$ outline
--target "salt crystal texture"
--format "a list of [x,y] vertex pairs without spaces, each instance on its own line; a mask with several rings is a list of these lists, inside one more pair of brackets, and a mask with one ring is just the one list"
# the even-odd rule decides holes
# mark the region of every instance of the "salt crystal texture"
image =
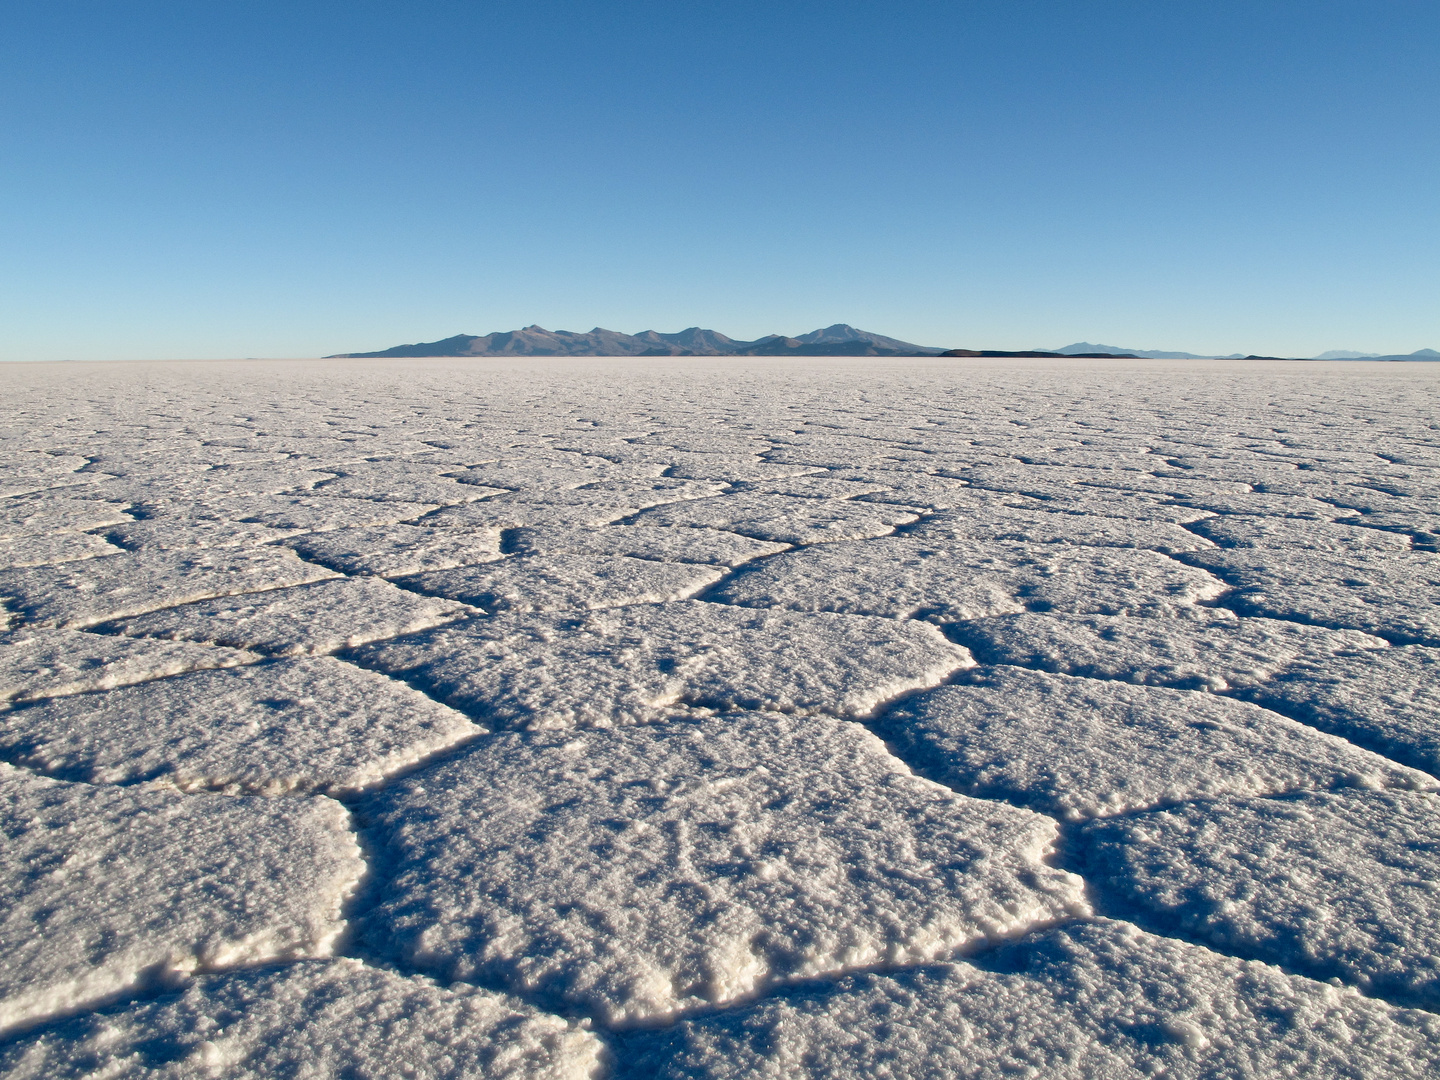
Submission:
[[501,995],[458,984],[444,989],[423,978],[370,968],[353,959],[299,962],[283,968],[200,976],[182,993],[97,1014],[18,1040],[0,1050],[0,1071],[13,1080],[96,1077],[226,1076],[243,1080],[282,1077],[310,1080],[351,1077],[373,1080],[399,1076],[441,1080],[480,1077],[502,1080],[587,1080],[600,1074],[601,1043],[595,1035]]
[[255,650],[271,655],[322,655],[374,641],[414,632],[477,612],[465,604],[413,594],[374,577],[323,581],[295,587],[201,601],[102,624],[106,632],[179,641],[188,640]]
[[514,990],[593,1009],[609,1024],[634,1023],[750,996],[775,983],[874,965],[915,963],[1086,910],[1079,879],[1043,864],[1056,827],[1038,814],[957,796],[911,775],[865,730],[842,721],[742,713],[722,718],[579,734],[502,735],[486,739],[462,758],[384,792],[366,811],[387,843],[396,871],[370,921],[370,939],[409,962],[448,978],[499,978]]
[[464,716],[398,683],[329,658],[286,660],[149,681],[109,692],[59,698],[8,712],[0,726],[0,750],[34,767],[101,785],[159,778],[185,789],[277,794],[318,789],[334,792],[354,791],[483,731]]
[[566,616],[530,616],[471,621],[357,649],[351,656],[359,664],[405,679],[450,704],[498,725],[529,727],[607,726],[659,719],[678,705],[715,709],[754,709],[864,717],[885,701],[912,690],[935,685],[952,672],[971,665],[970,656],[929,625],[831,614],[804,616],[789,612],[753,611],[693,600]]
[[341,929],[340,906],[364,869],[343,807],[331,800],[274,800],[195,796],[148,788],[95,788],[45,779],[0,763],[0,868],[7,902],[0,914],[0,1031],[90,1005],[158,979],[260,961],[327,955]]
[[1062,1080],[1155,1076],[1182,1078],[1305,1076],[1421,1078],[1440,1068],[1440,1023],[1432,1014],[1392,1008],[1344,990],[1135,930],[1126,924],[1104,921],[1036,934],[970,962],[932,966],[905,973],[852,976],[832,986],[768,1000],[736,1012],[684,1021],[672,1032],[635,1038],[628,1046],[625,1074],[661,1080],[880,1076],[1000,1080],[1016,1076],[1040,1076]]
[[1088,827],[1086,865],[1106,885],[1179,927],[1216,945],[1321,978],[1338,978],[1370,991],[1435,1011],[1440,1008],[1440,907],[1435,902],[1440,880],[1440,799],[1431,793],[1340,791],[1296,794],[1287,799],[1198,803]]
[[1125,813],[1170,802],[1227,795],[1271,795],[1293,790],[1347,785],[1435,790],[1440,781],[1260,708],[1208,694],[1100,681],[1008,668],[979,669],[962,684],[946,686],[910,699],[881,719],[880,730],[933,777],[969,795],[1003,799],[1072,820]]

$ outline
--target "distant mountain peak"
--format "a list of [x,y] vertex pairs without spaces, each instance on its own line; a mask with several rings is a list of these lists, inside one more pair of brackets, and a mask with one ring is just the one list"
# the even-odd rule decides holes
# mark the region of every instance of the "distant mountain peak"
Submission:
[[335,357],[372,358],[398,358],[531,355],[538,356],[775,355],[883,355],[910,356],[940,355],[941,349],[916,345],[839,323],[795,338],[773,335],[750,341],[738,341],[716,331],[693,326],[677,333],[642,332],[634,336],[597,327],[586,333],[561,330],[549,331],[535,323],[516,331],[497,332],[482,336],[461,334],[437,341],[396,346],[374,352],[339,354]]

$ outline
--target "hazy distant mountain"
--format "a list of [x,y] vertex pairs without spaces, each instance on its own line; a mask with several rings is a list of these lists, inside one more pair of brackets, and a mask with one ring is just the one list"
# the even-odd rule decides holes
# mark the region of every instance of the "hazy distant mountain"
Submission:
[[597,327],[586,333],[547,330],[534,324],[519,330],[478,336],[461,334],[438,341],[397,346],[375,352],[335,354],[337,358],[400,358],[482,356],[579,356],[742,355],[847,355],[900,356],[939,355],[943,349],[919,346],[840,323],[795,338],[773,335],[751,341],[737,341],[715,331],[692,327],[672,335],[648,330],[633,336]]
[[1330,350],[1314,358],[1318,360],[1362,360],[1385,361],[1440,361],[1440,352],[1427,348],[1418,350],[1410,354],[1386,354],[1362,353],[1349,350]]
[[1231,354],[1227,356],[1218,357],[1213,354],[1195,354],[1187,352],[1125,348],[1085,342],[1079,342],[1050,351],[1065,355],[1072,355],[1084,353],[1097,354],[1128,354],[1140,358],[1157,359],[1241,359],[1245,354]]

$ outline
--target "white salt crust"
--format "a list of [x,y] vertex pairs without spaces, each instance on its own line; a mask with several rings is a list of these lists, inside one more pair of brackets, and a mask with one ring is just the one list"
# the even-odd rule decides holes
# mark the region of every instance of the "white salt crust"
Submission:
[[340,793],[355,791],[483,731],[463,715],[399,683],[330,658],[284,660],[154,680],[104,693],[63,697],[0,714],[0,751],[35,768],[101,785],[157,778],[182,789],[277,795],[318,790]]
[[[549,775],[547,740],[615,740],[595,767],[638,782],[549,808],[572,835],[550,835],[551,870],[524,881],[533,895],[567,895],[589,881],[617,830],[606,822],[658,820],[710,851],[734,839],[697,813],[733,805],[823,854],[777,880],[813,904],[832,895],[902,898],[782,910],[762,921],[760,999],[698,997],[680,1031],[717,1031],[734,1018],[776,1015],[780,1027],[731,1032],[716,1054],[655,1059],[671,1075],[1425,1075],[1435,1070],[1433,1019],[1295,976],[1302,963],[1396,1003],[1426,1000],[1429,782],[1401,764],[1434,772],[1434,553],[1440,549],[1434,365],[1237,365],[1129,361],[456,359],[270,365],[0,365],[0,759],[95,785],[63,783],[74,833],[58,834],[103,863],[121,837],[109,799],[166,798],[264,819],[193,842],[183,830],[112,868],[181,898],[181,925],[204,909],[183,875],[213,840],[264,910],[319,912],[334,895],[320,857],[259,812],[304,814],[342,794],[361,808],[468,760],[493,738],[517,749],[499,785],[523,803]],[[582,987],[604,982],[670,940],[674,958],[740,921],[681,932],[740,879],[733,862],[671,864],[657,855],[637,887],[669,930],[633,949],[576,915],[538,909],[535,941],[580,926],[547,956],[572,958],[540,991],[512,973],[486,987],[441,988],[350,961],[249,959],[276,967],[200,976],[188,1006],[160,984],[184,950],[156,923],[106,940],[143,967],[140,983],[37,1009],[22,1044],[39,1075],[106,1068],[121,1075],[388,1075],[544,1066],[530,1047],[539,1007],[585,1012]],[[1022,820],[1126,811],[1066,828],[1065,866],[1086,869],[1095,894],[1153,927],[1275,962],[1248,964],[1182,943],[1124,932],[1102,942],[1075,920],[1016,946],[987,937],[969,962],[935,954],[982,981],[957,1012],[943,992],[897,1011],[892,989],[812,1029],[789,1005],[920,977],[911,961],[799,985],[784,934],[924,937],[923,910],[961,913],[924,845],[953,834],[955,851],[987,833],[910,816],[889,831],[832,828],[847,808],[896,808],[916,791]],[[728,761],[751,760],[737,793],[687,803],[646,796],[648,747],[685,725],[726,727]],[[413,830],[454,837],[457,852],[506,822],[476,823],[461,799],[442,818],[356,816],[371,854],[368,884],[356,903],[373,938],[335,939],[367,956],[401,927],[372,915],[396,869],[384,844]],[[410,615],[450,601],[379,581],[477,567],[504,613],[401,634]],[[1211,856],[1181,827],[1116,841],[1121,827],[1189,808],[1223,820],[1242,858]],[[857,773],[820,751],[847,716],[892,737]],[[513,977],[528,1003],[465,1026],[421,1001],[477,1000]],[[576,1059],[631,1075],[631,1049],[652,1035],[585,1035]],[[344,648],[344,660],[267,660],[210,642],[242,628],[246,642],[276,652]],[[977,802],[922,784],[949,760],[999,797]],[[967,644],[986,662],[1050,668],[1048,679],[968,675]],[[1015,880],[974,865],[978,910],[1004,901]],[[80,878],[55,911],[103,910],[100,878]],[[741,799],[770,770],[794,798],[756,809]],[[1341,799],[1303,828],[1266,807]],[[889,864],[913,877],[844,877],[896,853],[890,836],[914,837]],[[198,640],[100,637],[119,620]],[[409,867],[412,894],[443,899],[449,881]],[[711,759],[681,758],[671,781],[698,789]],[[505,944],[506,972],[545,963],[541,950]],[[205,1016],[255,1026],[195,1041]],[[588,966],[577,944],[596,934],[608,965]],[[519,837],[510,866],[533,857],[542,837]],[[984,726],[1017,739],[945,739]],[[924,718],[909,742],[886,725]]]
[[910,698],[880,719],[879,730],[912,762],[954,789],[979,797],[1003,799],[1069,820],[1109,816],[1184,800],[1346,786],[1434,790],[1440,781],[1256,706],[1209,694],[1086,679],[1003,667],[978,669],[957,683]]
[[922,618],[944,623],[1033,610],[1160,617],[1222,595],[1225,586],[1205,571],[1185,566],[1152,551],[1064,545],[1033,545],[1014,542],[928,541],[904,537],[872,542],[822,545],[776,556],[728,581],[715,592],[716,599],[748,606],[877,615],[893,618]]
[[105,632],[178,641],[195,641],[259,651],[269,655],[322,655],[374,641],[414,632],[478,613],[474,608],[461,603],[419,595],[373,577],[331,579],[306,585],[201,601],[101,624]]
[[615,1026],[752,996],[778,983],[880,964],[912,964],[1087,911],[1079,879],[1042,863],[1057,834],[1052,820],[1000,804],[968,799],[911,775],[874,736],[847,721],[734,713],[724,717],[587,733],[489,736],[462,758],[392,787],[365,808],[395,867],[378,909],[368,918],[370,940],[404,961],[448,978],[498,978],[514,991],[577,1005]]
[[864,718],[890,698],[939,683],[946,676],[973,663],[967,651],[950,643],[931,625],[852,616],[747,610],[692,600],[569,615],[538,615],[474,620],[356,649],[350,656],[359,664],[408,681],[441,700],[495,725],[532,728],[599,727],[657,720],[681,705],[709,709],[756,709]]
[[1321,978],[1335,978],[1389,998],[1440,1012],[1440,798],[1430,793],[1391,791],[1338,791],[1295,794],[1289,798],[1198,803],[1091,826],[1086,836],[1088,871],[1137,904],[1224,950],[1239,952]]
[[1394,1008],[1343,989],[1149,934],[1123,923],[1102,921],[1036,934],[967,963],[936,965],[905,973],[853,976],[832,987],[773,998],[740,1011],[684,1021],[672,1032],[635,1038],[625,1049],[619,1076],[675,1080],[808,1077],[841,1079],[862,1076],[982,1080],[1029,1076],[1061,1080],[1161,1076],[1187,1080],[1320,1076],[1354,1079],[1426,1077],[1440,1066],[1440,1020],[1429,1013]]
[[339,908],[364,869],[345,809],[329,799],[277,800],[192,796],[154,788],[98,788],[45,779],[0,763],[0,873],[7,902],[0,914],[0,1032],[99,1003],[109,997],[189,973],[263,961],[327,955],[342,926]]

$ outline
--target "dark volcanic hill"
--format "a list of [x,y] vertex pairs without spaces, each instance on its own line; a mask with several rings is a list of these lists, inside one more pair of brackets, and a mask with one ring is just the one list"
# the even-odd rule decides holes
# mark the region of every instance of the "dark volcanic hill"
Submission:
[[550,331],[533,324],[520,330],[478,336],[461,334],[435,342],[402,345],[374,352],[335,354],[335,358],[394,358],[486,356],[623,356],[816,355],[923,356],[940,354],[942,349],[923,347],[842,324],[838,324],[794,338],[773,335],[752,341],[737,341],[715,331],[693,327],[671,335],[648,330],[633,336],[597,327],[588,332]]

